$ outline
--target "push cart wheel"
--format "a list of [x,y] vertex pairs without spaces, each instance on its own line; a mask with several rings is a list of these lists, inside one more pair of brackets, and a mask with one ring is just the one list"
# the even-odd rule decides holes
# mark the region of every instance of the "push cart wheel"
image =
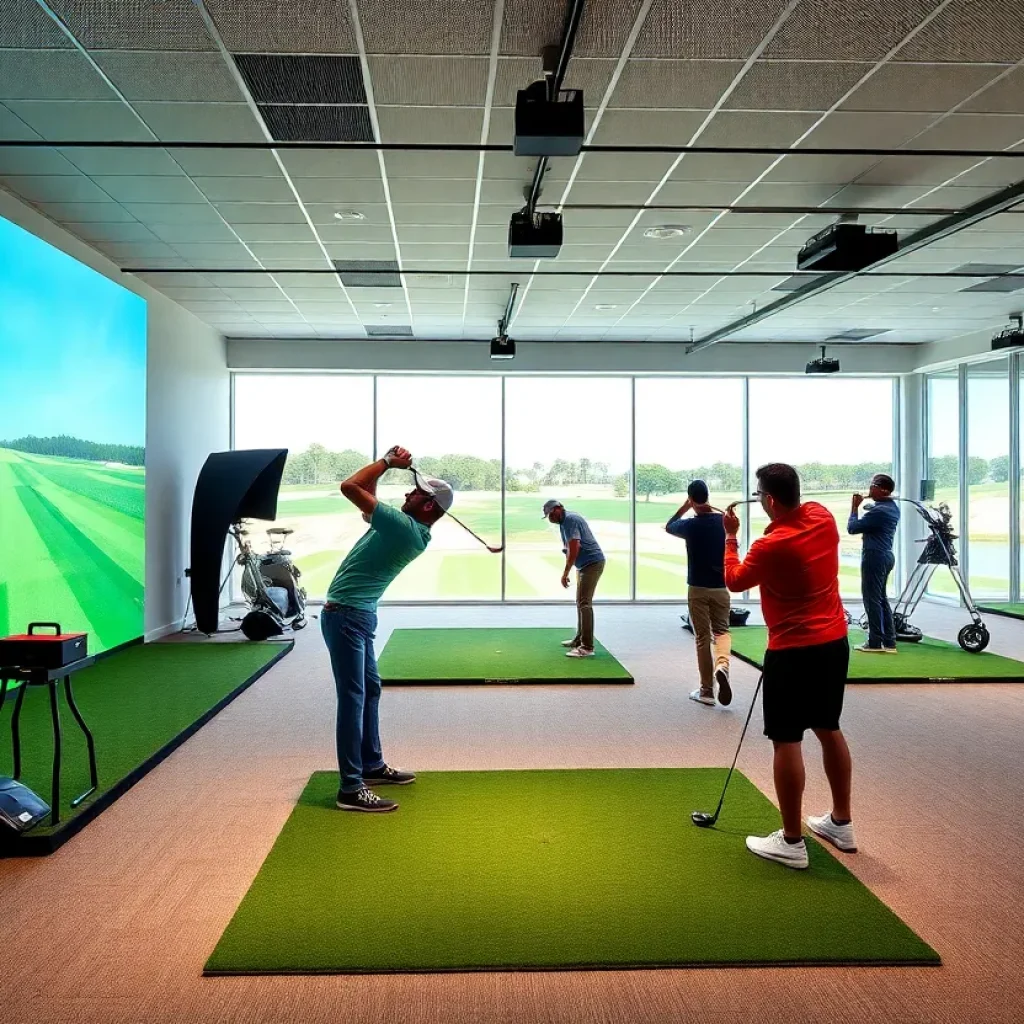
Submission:
[[958,642],[963,650],[973,653],[980,653],[987,647],[990,640],[990,635],[985,625],[972,623],[963,627],[958,634]]

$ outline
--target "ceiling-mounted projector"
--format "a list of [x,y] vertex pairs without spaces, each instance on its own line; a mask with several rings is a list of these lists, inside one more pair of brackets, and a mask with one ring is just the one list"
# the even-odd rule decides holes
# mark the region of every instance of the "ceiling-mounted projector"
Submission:
[[553,258],[558,256],[563,240],[563,223],[561,214],[550,212],[538,212],[525,209],[511,215],[508,237],[509,256],[513,258]]
[[583,94],[581,90],[561,90],[550,96],[547,80],[540,80],[517,92],[515,115],[514,155],[519,156],[577,156],[581,150],[585,133]]
[[998,334],[992,338],[991,346],[992,350],[999,350],[1024,346],[1024,314],[1011,314],[1011,325],[1006,327]]
[[516,351],[516,342],[503,334],[492,339],[490,343],[490,355],[491,359],[511,359],[515,357]]
[[840,371],[840,363],[838,359],[825,357],[825,346],[821,346],[821,357],[810,361],[806,364],[805,373],[810,375],[815,374],[832,374]]
[[808,240],[798,253],[797,266],[799,270],[842,272],[853,272],[858,271],[896,252],[898,248],[898,239],[895,231],[873,231],[860,224],[842,222],[828,226]]

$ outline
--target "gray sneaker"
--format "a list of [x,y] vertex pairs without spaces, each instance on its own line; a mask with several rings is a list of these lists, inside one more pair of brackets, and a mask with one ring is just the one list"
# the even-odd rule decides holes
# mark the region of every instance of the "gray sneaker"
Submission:
[[365,786],[360,789],[351,793],[346,793],[339,791],[336,802],[337,808],[341,810],[379,813],[393,811],[398,809],[398,803],[379,796],[372,790]]
[[699,688],[689,693],[689,699],[702,704],[713,707],[717,704],[715,698],[712,694],[705,693]]

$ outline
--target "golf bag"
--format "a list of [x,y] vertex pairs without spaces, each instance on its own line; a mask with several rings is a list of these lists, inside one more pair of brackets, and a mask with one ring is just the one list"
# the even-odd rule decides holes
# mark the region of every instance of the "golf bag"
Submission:
[[297,583],[302,574],[292,560],[291,552],[283,547],[284,539],[294,531],[283,528],[268,529],[269,550],[261,556],[254,551],[243,522],[238,522],[229,531],[240,550],[235,561],[242,569],[241,591],[251,609],[249,613],[242,621],[242,630],[249,639],[265,639],[269,636],[281,634],[288,625],[295,631],[304,628],[307,623],[305,615],[306,591]]
[[[898,498],[894,499],[913,505],[928,527],[930,535],[922,541],[924,547],[906,584],[893,606],[893,619],[897,641],[905,642],[920,642],[923,638],[923,631],[910,621],[925,593],[929,582],[937,567],[944,566],[948,569],[958,590],[961,600],[972,621],[958,632],[957,640],[960,647],[969,653],[979,653],[986,648],[990,640],[990,635],[960,569],[954,542],[957,538],[952,526],[952,514],[947,504],[941,503],[935,508],[911,499]],[[860,623],[863,629],[869,628],[866,613]]]

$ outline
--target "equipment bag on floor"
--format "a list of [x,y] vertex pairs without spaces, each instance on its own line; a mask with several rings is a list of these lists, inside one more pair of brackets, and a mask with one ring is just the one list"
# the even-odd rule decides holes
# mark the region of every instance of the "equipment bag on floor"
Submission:
[[0,776],[0,822],[19,833],[28,831],[49,815],[50,807],[34,792],[19,782],[8,777]]
[[730,608],[729,617],[730,627],[746,626],[750,613],[750,609],[734,608]]

